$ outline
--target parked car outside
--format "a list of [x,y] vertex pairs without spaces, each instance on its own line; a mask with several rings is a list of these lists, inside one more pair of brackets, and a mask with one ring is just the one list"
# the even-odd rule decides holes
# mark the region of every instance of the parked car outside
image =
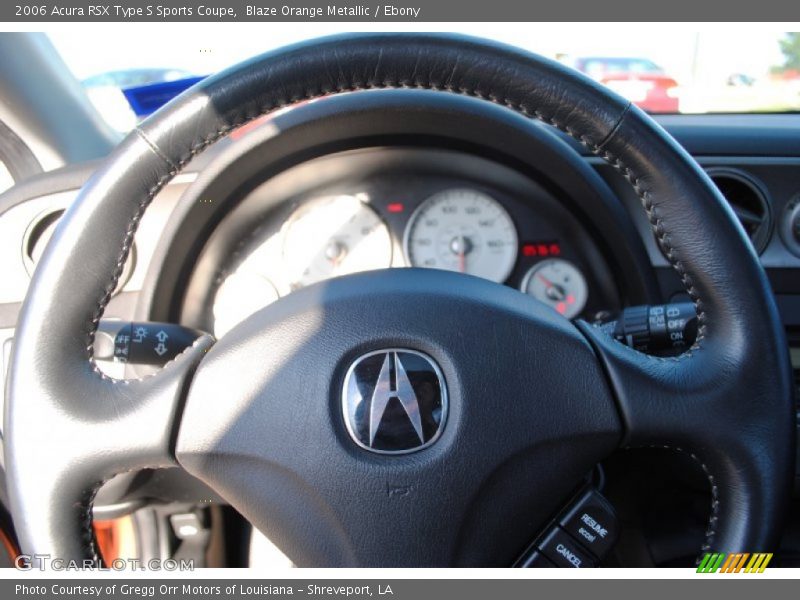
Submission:
[[573,66],[577,69],[632,101],[641,108],[652,113],[675,113],[679,111],[679,87],[677,81],[666,73],[662,68],[649,59],[634,57],[582,57],[576,59]]

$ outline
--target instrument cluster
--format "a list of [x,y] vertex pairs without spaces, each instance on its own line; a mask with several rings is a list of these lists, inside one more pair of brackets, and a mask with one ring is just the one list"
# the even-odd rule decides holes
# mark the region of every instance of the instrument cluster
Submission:
[[532,184],[528,190],[505,186],[502,182],[487,182],[479,176],[456,178],[446,173],[409,171],[401,167],[306,191],[270,208],[219,268],[210,297],[213,332],[218,338],[259,309],[301,288],[347,274],[379,269],[413,267],[455,271],[511,286],[550,306],[567,318],[590,317],[602,309],[613,309],[619,302],[607,280],[613,279],[583,226],[542,188]]

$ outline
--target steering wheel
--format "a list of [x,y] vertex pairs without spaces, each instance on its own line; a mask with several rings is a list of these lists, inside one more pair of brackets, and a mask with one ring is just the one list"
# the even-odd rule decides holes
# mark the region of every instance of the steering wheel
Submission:
[[[20,316],[9,376],[5,447],[12,512],[23,552],[77,560],[100,560],[92,531],[92,500],[102,483],[117,473],[148,467],[180,466],[210,486],[267,535],[299,566],[412,566],[509,565],[593,466],[619,447],[658,446],[685,452],[699,463],[709,480],[713,506],[702,551],[751,552],[775,549],[793,475],[794,427],[791,374],[784,334],[765,273],[730,209],[693,159],[642,111],[594,82],[550,60],[490,42],[445,35],[373,34],[326,38],[267,53],[200,82],[136,128],[108,158],[64,216],[36,272]],[[279,108],[328,95],[386,88],[413,88],[464,95],[495,103],[564,131],[619,170],[635,189],[661,246],[695,304],[699,322],[697,342],[681,356],[660,359],[625,347],[585,322],[574,324],[523,294],[478,278],[424,269],[385,270],[340,278],[305,288],[256,313],[216,343],[206,335],[152,377],[116,381],[99,372],[92,355],[94,333],[122,269],[140,219],[155,195],[197,154],[239,126]],[[412,431],[375,437],[383,413],[405,409]]]

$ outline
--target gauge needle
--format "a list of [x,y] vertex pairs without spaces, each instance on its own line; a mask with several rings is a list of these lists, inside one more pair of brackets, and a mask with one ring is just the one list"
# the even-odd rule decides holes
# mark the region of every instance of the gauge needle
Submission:
[[539,273],[537,273],[536,276],[539,280],[543,282],[548,289],[553,287],[554,285],[551,281]]
[[347,252],[347,247],[342,243],[338,241],[332,241],[325,250],[325,255],[328,261],[332,264],[334,268],[339,266],[339,265],[344,258]]
[[463,235],[458,235],[452,239],[450,243],[450,251],[457,255],[458,265],[458,271],[462,273],[466,273],[466,256],[472,249],[471,240]]
[[558,301],[562,301],[566,297],[566,293],[563,287],[554,283],[542,275],[537,272],[536,277],[545,284],[547,292],[547,296],[554,300]]

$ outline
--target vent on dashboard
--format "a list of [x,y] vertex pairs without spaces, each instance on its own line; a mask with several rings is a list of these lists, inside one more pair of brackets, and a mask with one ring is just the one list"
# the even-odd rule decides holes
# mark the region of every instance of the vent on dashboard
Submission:
[[[22,260],[24,267],[30,276],[32,276],[47,246],[55,231],[59,221],[65,211],[61,208],[49,209],[34,218],[29,225],[24,235],[22,247]],[[122,270],[114,294],[119,292],[131,276],[135,265],[136,255],[136,245],[134,241]]]
[[63,208],[54,210],[49,210],[37,216],[31,223],[25,233],[23,244],[23,263],[29,275],[32,275],[46,246],[53,234],[57,224],[64,212]]
[[765,249],[769,241],[772,229],[772,221],[770,207],[762,187],[754,179],[740,171],[731,169],[708,169],[708,174],[731,206],[759,254]]

